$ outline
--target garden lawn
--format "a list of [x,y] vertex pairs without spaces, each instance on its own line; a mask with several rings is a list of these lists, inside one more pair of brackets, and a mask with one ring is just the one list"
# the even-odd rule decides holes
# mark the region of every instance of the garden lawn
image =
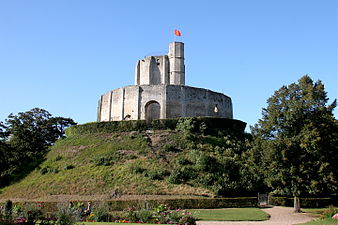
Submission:
[[301,225],[331,225],[338,224],[338,220],[336,219],[332,219],[329,218],[325,219],[319,219],[306,223],[298,224]]
[[309,213],[315,216],[320,216],[323,211],[327,209],[328,208],[301,208],[301,210],[302,212]]
[[201,209],[187,210],[191,212],[192,212],[195,217],[199,220],[208,221],[259,221],[268,220],[270,216],[268,214],[261,210],[257,208],[228,208],[224,209]]

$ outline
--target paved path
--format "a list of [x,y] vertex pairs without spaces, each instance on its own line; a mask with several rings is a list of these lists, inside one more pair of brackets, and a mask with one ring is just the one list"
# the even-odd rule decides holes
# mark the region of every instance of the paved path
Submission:
[[293,213],[293,208],[285,207],[280,207],[276,206],[272,208],[261,209],[270,215],[271,216],[269,220],[265,221],[249,221],[245,222],[241,221],[242,222],[222,221],[199,221],[198,220],[197,225],[291,225],[295,224],[304,223],[312,220],[315,218],[299,213]]

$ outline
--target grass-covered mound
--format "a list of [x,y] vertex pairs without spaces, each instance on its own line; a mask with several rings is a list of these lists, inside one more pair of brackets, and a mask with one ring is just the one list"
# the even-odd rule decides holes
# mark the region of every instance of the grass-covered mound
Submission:
[[[148,126],[137,125],[133,131],[126,129],[122,131],[121,127],[125,127],[125,121],[116,126],[116,122],[102,123],[93,123],[72,127],[67,131],[68,137],[59,140],[51,148],[44,162],[24,179],[0,190],[0,199],[19,198],[27,199],[46,198],[53,198],[59,201],[64,196],[99,196],[103,198],[112,197],[125,197],[133,195],[137,200],[139,195],[177,195],[212,196],[245,196],[256,193],[258,183],[246,160],[247,138],[243,132],[245,125],[242,121],[234,122],[238,125],[229,125],[229,120],[224,122],[231,127],[222,129],[222,120],[209,118],[209,120],[191,118],[174,121],[175,127],[168,127],[162,126],[161,130],[148,130],[149,123],[128,121],[129,124],[144,124]],[[160,121],[152,123],[172,123]],[[233,130],[234,126],[242,128]],[[213,128],[211,124],[216,124]]]

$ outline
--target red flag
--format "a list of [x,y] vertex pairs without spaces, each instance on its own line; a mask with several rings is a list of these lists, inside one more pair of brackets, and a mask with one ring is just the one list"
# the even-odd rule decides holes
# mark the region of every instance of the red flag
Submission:
[[174,32],[175,35],[177,36],[181,36],[181,32],[180,31],[175,29]]

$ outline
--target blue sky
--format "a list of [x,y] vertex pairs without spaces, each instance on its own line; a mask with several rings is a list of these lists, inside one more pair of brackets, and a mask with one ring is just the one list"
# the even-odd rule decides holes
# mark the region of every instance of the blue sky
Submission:
[[[337,0],[320,1],[316,0],[210,0],[206,1],[190,0],[150,1],[110,0],[0,0],[0,121],[4,121],[10,113],[18,113],[36,107],[44,108],[55,116],[71,117],[80,124],[96,120],[97,102],[101,94],[120,87],[134,84],[134,67],[137,60],[152,54],[163,54],[167,51],[169,42],[176,40],[185,42],[186,85],[201,87],[224,93],[232,98],[234,110],[234,117],[253,125],[261,118],[261,109],[266,106],[266,100],[280,87],[297,81],[301,76],[307,74],[315,80],[321,79],[325,85],[330,101],[338,97],[337,45]],[[183,36],[174,38],[173,29],[179,29]],[[337,109],[334,116],[338,118]]]

